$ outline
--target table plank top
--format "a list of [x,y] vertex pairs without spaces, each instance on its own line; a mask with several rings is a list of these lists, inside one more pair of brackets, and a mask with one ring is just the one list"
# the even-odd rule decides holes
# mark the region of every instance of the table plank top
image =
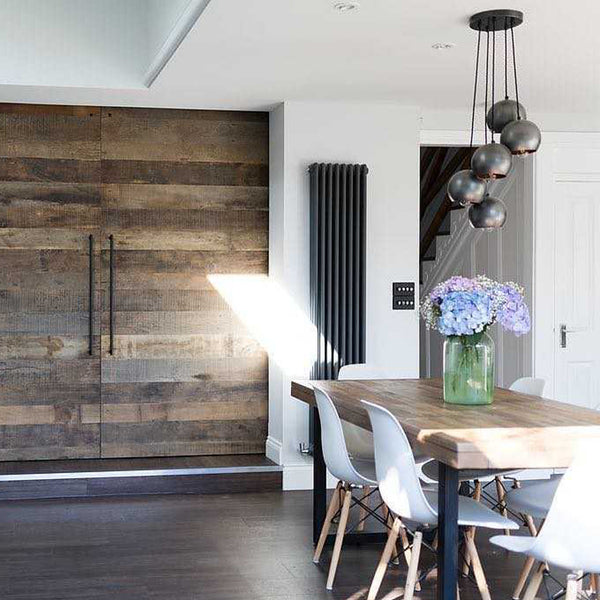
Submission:
[[458,469],[483,468],[557,468],[568,467],[581,444],[590,440],[600,443],[600,412],[499,388],[495,390],[493,404],[484,406],[460,406],[443,403],[442,379],[403,379],[390,380],[293,381],[291,387],[292,396],[309,404],[315,404],[313,386],[318,386],[330,396],[337,408],[341,418],[366,429],[371,429],[368,415],[359,402],[364,399],[384,406],[394,414],[414,445],[430,456]]

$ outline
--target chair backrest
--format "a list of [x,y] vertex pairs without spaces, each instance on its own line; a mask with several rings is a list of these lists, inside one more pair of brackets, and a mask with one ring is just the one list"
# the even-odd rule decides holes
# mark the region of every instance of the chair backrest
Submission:
[[428,502],[422,490],[412,450],[404,431],[395,417],[386,409],[378,405],[363,400],[362,404],[368,412],[371,422],[374,440],[376,470],[381,497],[391,510],[402,518],[413,520],[422,524],[435,524],[437,520],[437,515]]
[[367,363],[360,363],[356,364],[343,365],[339,370],[337,380],[350,380],[387,379],[395,379],[399,378],[397,372]]
[[331,398],[321,389],[315,386],[314,390],[321,424],[323,456],[327,467],[334,477],[345,482],[357,484],[362,483],[362,479],[350,461],[340,418]]
[[[371,432],[346,421],[342,421],[343,432],[349,452],[354,457],[368,458],[372,460],[374,457],[373,442]],[[390,379],[397,378],[398,374],[377,366],[367,363],[343,365],[338,372],[338,380],[361,380]]]
[[598,510],[598,499],[600,495],[600,470],[597,459],[600,455],[600,442],[582,444],[581,448],[572,464],[563,477],[559,485],[545,522],[536,540],[535,551],[540,553],[547,562],[567,569],[595,573],[600,572],[600,514]]
[[527,377],[523,377],[514,381],[509,389],[521,393],[537,396],[542,396],[545,385],[545,380],[540,378]]

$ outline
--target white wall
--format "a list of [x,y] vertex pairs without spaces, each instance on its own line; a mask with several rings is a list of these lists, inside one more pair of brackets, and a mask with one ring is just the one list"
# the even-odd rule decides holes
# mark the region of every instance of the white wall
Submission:
[[[399,377],[417,377],[419,372],[419,327],[417,311],[391,311],[391,286],[394,281],[418,281],[419,189],[419,133],[417,109],[396,104],[327,103],[319,102],[286,102],[271,113],[270,277],[279,283],[306,315],[310,315],[309,280],[309,192],[307,168],[313,162],[364,163],[368,165],[367,254],[367,360],[397,371]],[[284,465],[284,487],[288,489],[312,486],[311,462],[297,452],[298,444],[308,442],[308,411],[305,405],[290,397],[290,381],[294,378],[307,378],[310,372],[304,367],[284,370],[271,359],[270,374],[270,405],[268,455]]]
[[[533,311],[532,295],[534,253],[533,248],[533,206],[534,202],[533,167],[533,157],[514,158],[513,170],[508,180],[493,183],[489,193],[505,201],[507,208],[507,221],[502,230],[491,232],[477,231],[470,227],[467,217],[467,210],[452,212],[451,236],[437,239],[436,262],[424,265],[422,294],[428,293],[434,285],[454,275],[472,277],[481,274],[500,281],[514,281],[524,286],[528,304]],[[532,362],[533,332],[518,338],[496,326],[491,332],[496,344],[496,377],[498,384],[507,387],[517,378],[531,374]],[[428,377],[440,377],[442,373],[443,337],[437,332],[427,330],[421,321],[421,375]],[[533,329],[537,319],[533,313]]]

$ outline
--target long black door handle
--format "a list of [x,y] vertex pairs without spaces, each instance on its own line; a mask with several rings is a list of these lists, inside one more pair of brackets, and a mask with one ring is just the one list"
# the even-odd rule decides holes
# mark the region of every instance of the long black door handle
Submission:
[[114,236],[110,234],[109,239],[110,248],[109,255],[109,333],[109,354],[114,355],[114,316],[115,294],[115,275],[114,271],[115,267],[114,262]]
[[88,322],[89,330],[88,332],[89,336],[89,343],[88,352],[91,357],[93,354],[94,316],[95,310],[95,285],[94,262],[94,237],[90,233],[89,238],[89,301],[88,305],[89,311],[89,324]]

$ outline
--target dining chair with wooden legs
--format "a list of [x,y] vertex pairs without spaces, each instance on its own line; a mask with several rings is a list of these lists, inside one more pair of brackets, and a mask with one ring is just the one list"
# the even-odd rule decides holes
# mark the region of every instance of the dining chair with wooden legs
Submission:
[[[338,479],[338,483],[330,501],[313,557],[315,564],[319,561],[334,518],[339,514],[339,520],[329,568],[326,587],[331,591],[335,579],[347,526],[351,507],[357,504],[360,508],[359,524],[365,518],[365,514],[374,514],[374,510],[370,510],[365,501],[367,488],[372,494],[377,488],[374,460],[354,459],[348,453],[340,418],[333,403],[327,394],[315,387],[315,395],[321,424],[323,457],[328,470]],[[362,498],[357,501],[352,494],[353,489],[362,490]]]
[[[584,572],[594,574],[600,572],[600,517],[597,510],[597,500],[600,494],[600,477],[593,475],[597,473],[597,458],[600,453],[600,443],[585,445],[558,484],[543,526],[537,536],[493,536],[490,541],[494,544],[509,551],[522,553],[540,563],[526,590],[523,600],[533,600],[536,595],[543,580],[548,564],[570,571],[566,587],[566,600],[576,600]],[[510,495],[506,500],[510,502]]]
[[[397,419],[391,412],[380,406],[363,400],[362,404],[368,412],[372,427],[374,440],[376,473],[381,497],[395,517],[391,532],[376,570],[368,595],[368,600],[375,600],[380,587],[395,543],[402,525],[402,520],[416,523],[418,527],[436,527],[438,519],[437,504],[437,489],[423,489],[409,441]],[[509,529],[519,529],[517,524],[468,497],[461,496],[459,500],[458,515],[458,524],[462,527],[484,527],[498,530]],[[405,599],[412,599],[418,579],[419,556],[423,545],[421,530],[414,533],[410,561],[404,594]],[[465,540],[466,551],[469,556],[478,588],[483,600],[490,600],[490,594],[473,537],[467,536]]]

